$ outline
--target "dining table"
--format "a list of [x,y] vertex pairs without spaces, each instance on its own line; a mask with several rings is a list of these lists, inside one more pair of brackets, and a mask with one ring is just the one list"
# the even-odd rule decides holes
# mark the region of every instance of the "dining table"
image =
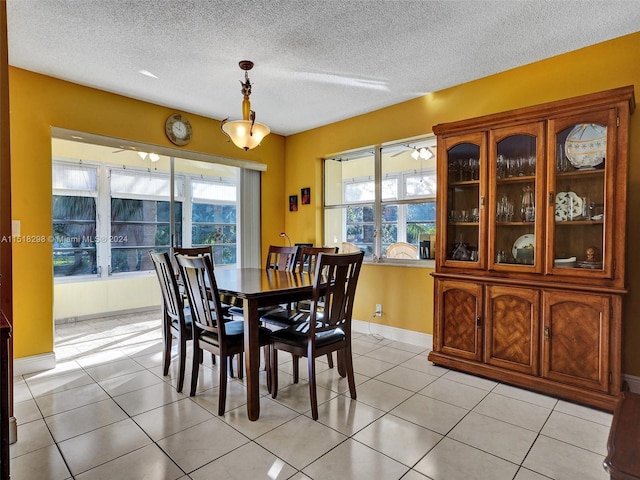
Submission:
[[220,294],[238,298],[242,301],[244,324],[244,338],[247,402],[247,416],[252,421],[258,420],[260,414],[259,389],[259,379],[260,361],[259,332],[260,316],[258,311],[260,307],[276,306],[280,304],[299,301],[312,298],[314,277],[307,272],[292,272],[279,270],[259,268],[216,268],[215,273],[216,283]]

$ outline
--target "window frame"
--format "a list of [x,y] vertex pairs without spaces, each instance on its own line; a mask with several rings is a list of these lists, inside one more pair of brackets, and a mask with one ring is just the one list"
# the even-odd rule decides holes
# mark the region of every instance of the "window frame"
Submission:
[[[347,211],[350,206],[373,206],[374,214],[374,232],[373,253],[371,257],[365,256],[365,263],[393,264],[433,268],[435,264],[434,259],[401,259],[382,257],[383,246],[382,229],[384,223],[382,217],[384,206],[398,206],[397,219],[394,223],[397,227],[396,241],[405,241],[407,234],[408,205],[436,202],[437,197],[435,189],[437,175],[435,166],[427,168],[422,168],[412,171],[400,171],[382,175],[383,155],[383,150],[392,147],[409,147],[409,143],[413,144],[425,142],[432,143],[435,147],[435,136],[429,135],[406,140],[373,146],[323,158],[323,163],[332,160],[346,160],[362,158],[365,152],[373,153],[374,170],[373,179],[369,174],[342,180],[342,202],[329,204],[325,201],[323,207],[325,213],[330,210],[342,210],[343,237],[342,241],[346,241],[347,218]],[[411,177],[425,175],[434,177],[432,194],[424,196],[412,195],[407,194],[407,179]],[[346,192],[347,186],[356,183],[364,183],[374,181],[374,199],[348,202]],[[383,181],[389,178],[397,178],[397,187],[396,198],[382,199]],[[326,178],[326,169],[323,164],[323,171]],[[435,228],[436,221],[434,217],[433,224]],[[326,182],[327,178],[322,179]]]
[[[146,276],[155,274],[153,270],[128,271],[112,273],[112,245],[110,241],[112,233],[111,203],[114,198],[149,201],[170,201],[170,197],[161,195],[116,192],[114,195],[111,190],[111,172],[124,169],[122,165],[97,161],[75,160],[57,156],[52,159],[52,165],[81,165],[95,169],[97,178],[95,191],[72,189],[52,188],[52,196],[92,196],[96,202],[96,239],[101,239],[95,243],[96,273],[62,276],[54,276],[54,283],[68,283],[107,280],[117,278],[133,278],[137,276]],[[191,181],[203,181],[217,183],[233,184],[236,189],[235,202],[211,201],[205,202],[211,204],[234,204],[236,209],[236,264],[221,265],[221,267],[241,266],[241,219],[240,214],[243,199],[241,180],[244,176],[239,172],[243,169],[237,166],[238,172],[232,180],[226,180],[218,176],[178,172],[174,173],[174,183],[182,181],[182,187],[175,190],[183,192],[173,200],[182,204],[182,237],[176,241],[176,245],[191,244],[191,231],[193,224],[191,202],[193,202]],[[159,171],[153,172],[137,167],[126,167],[126,169],[140,175],[150,174],[171,177],[171,172]]]

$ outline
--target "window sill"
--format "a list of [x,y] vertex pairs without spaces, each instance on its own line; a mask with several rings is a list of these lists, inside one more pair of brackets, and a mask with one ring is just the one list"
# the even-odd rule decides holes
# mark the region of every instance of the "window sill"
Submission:
[[374,261],[371,259],[365,259],[364,264],[369,265],[397,267],[424,268],[431,269],[435,269],[435,260],[431,259],[425,260],[412,260],[390,259],[384,259]]

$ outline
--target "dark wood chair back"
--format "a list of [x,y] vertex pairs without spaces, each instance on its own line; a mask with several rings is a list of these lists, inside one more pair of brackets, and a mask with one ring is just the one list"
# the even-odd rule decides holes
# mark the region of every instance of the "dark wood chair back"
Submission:
[[318,262],[315,274],[312,299],[309,335],[312,343],[315,335],[324,331],[332,330],[338,327],[342,329],[346,335],[350,337],[352,311],[357,283],[364,255],[364,251],[350,254],[335,254],[319,253]]
[[184,372],[186,357],[186,341],[192,338],[192,331],[191,318],[186,318],[184,299],[179,287],[177,277],[168,253],[148,252],[155,268],[161,291],[163,303],[163,338],[164,342],[163,355],[163,374],[168,376],[171,354],[172,337],[176,337],[179,343],[179,372],[177,384],[177,390],[182,391],[184,379]]
[[164,308],[167,315],[173,323],[178,323],[183,331],[184,323],[184,305],[183,298],[180,294],[177,278],[171,262],[168,253],[160,253],[150,252],[150,256],[152,260],[159,282],[162,294]]
[[296,269],[297,272],[307,272],[313,275],[317,264],[319,253],[332,253],[334,254],[338,252],[338,247],[301,247],[298,257],[299,257]]
[[223,319],[223,312],[218,290],[213,271],[213,264],[209,255],[192,256],[177,254],[176,257],[184,283],[191,310],[191,314],[194,325],[203,330],[215,334],[221,341],[225,338],[224,320],[218,323],[218,319]]
[[269,248],[265,268],[268,269],[274,269],[284,271],[294,271],[296,259],[297,259],[298,247],[294,246],[282,246],[270,245]]

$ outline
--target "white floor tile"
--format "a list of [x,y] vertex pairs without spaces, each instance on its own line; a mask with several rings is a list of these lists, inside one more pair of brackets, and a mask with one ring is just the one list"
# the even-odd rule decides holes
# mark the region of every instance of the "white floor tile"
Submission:
[[468,410],[428,397],[417,394],[390,411],[390,413],[406,420],[434,431],[443,435],[446,435],[468,412]]
[[63,456],[72,474],[77,475],[105,463],[150,444],[151,440],[130,418],[89,432],[58,443]]
[[486,390],[449,380],[445,376],[434,381],[419,392],[421,394],[433,398],[470,410],[480,402],[488,393]]
[[11,478],[15,480],[62,480],[70,478],[71,475],[56,445],[50,445],[10,460],[10,470]]
[[229,378],[225,415],[218,416],[218,368],[207,354],[199,374],[196,395],[189,398],[192,347],[188,347],[184,392],[176,392],[177,348],[173,349],[169,375],[163,376],[160,311],[56,325],[58,363],[54,369],[14,378],[15,413],[18,425],[18,442],[9,447],[13,480],[69,480],[122,479],[203,480],[208,479],[331,480],[387,479],[420,480],[606,480],[602,466],[612,414],[512,386],[439,367],[428,361],[426,348],[354,331],[353,342],[357,400],[350,399],[347,381],[327,365],[325,356],[316,360],[320,419],[311,420],[306,361],[300,361],[300,384],[292,384],[292,357],[282,352],[279,359],[280,384],[278,398],[273,400],[266,390],[266,373],[260,372],[261,417],[253,423],[247,419],[245,379]]
[[237,480],[257,479],[284,480],[292,477],[297,470],[254,442],[251,442],[233,450],[228,454],[206,465],[190,474],[191,480],[210,480],[214,479]]
[[247,438],[217,418],[211,418],[189,428],[184,429],[173,435],[164,438],[157,443],[181,469],[188,473],[198,469],[249,442]]
[[472,412],[470,412],[453,428],[448,437],[517,464],[521,464],[536,438],[538,433],[499,420]]
[[287,463],[298,469],[302,469],[325,454],[346,439],[346,436],[306,417],[300,416],[256,439],[255,442],[276,455]]
[[439,442],[443,437],[435,432],[390,414],[387,414],[354,435],[353,439],[366,445],[408,466],[412,466]]
[[107,425],[126,419],[128,415],[111,399],[107,399],[58,414],[47,417],[45,421],[54,439],[58,442],[77,436]]
[[488,416],[537,432],[539,432],[548,418],[551,412],[551,408],[542,407],[535,404],[513,398],[500,395],[491,392],[474,408],[474,412]]
[[413,469],[435,480],[512,480],[519,466],[507,461],[451,439],[445,438],[437,445],[421,460],[417,464]]
[[172,480],[183,477],[183,471],[174,464],[162,451],[158,446],[152,444],[133,451],[76,476],[76,480],[110,480],[114,479],[123,480],[155,479]]
[[609,434],[609,427],[587,420],[560,412],[554,411],[549,418],[541,432],[544,435],[579,447],[604,456],[607,456],[607,442]]
[[408,467],[352,439],[348,439],[314,462],[302,471],[311,478],[329,480],[342,480],[346,477],[353,480],[369,480],[375,478],[390,480],[400,479],[408,471]]
[[554,479],[571,480],[608,480],[609,476],[605,471],[602,465],[604,457],[572,445],[541,435],[537,439],[522,465],[528,469]]
[[357,387],[357,398],[359,402],[365,403],[377,409],[388,411],[405,401],[414,394],[413,392],[375,379],[371,379]]
[[168,436],[204,422],[213,418],[213,414],[195,403],[189,397],[184,399],[171,403],[132,417],[135,422],[150,436],[152,440],[157,441]]

